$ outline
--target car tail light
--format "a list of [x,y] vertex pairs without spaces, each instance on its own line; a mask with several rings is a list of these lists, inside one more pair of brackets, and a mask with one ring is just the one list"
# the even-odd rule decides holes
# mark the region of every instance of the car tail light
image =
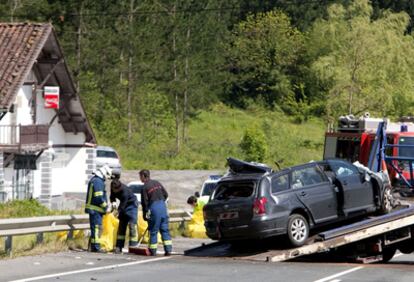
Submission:
[[267,198],[263,197],[260,197],[262,198],[255,199],[253,206],[253,210],[254,214],[259,215],[264,215],[266,212],[266,208]]

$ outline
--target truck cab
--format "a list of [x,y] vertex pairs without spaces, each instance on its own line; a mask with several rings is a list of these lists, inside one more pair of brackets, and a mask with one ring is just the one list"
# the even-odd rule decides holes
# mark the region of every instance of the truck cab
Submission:
[[[359,161],[363,165],[368,166],[369,157],[375,141],[378,124],[385,120],[376,118],[364,117],[357,119],[352,116],[340,117],[337,129],[330,128],[325,134],[324,159],[338,158],[345,159],[351,162]],[[414,123],[410,121],[392,122],[386,120],[387,125],[386,129],[387,145],[385,152],[386,156],[400,159],[388,162],[387,167],[393,186],[402,187],[407,186],[400,175],[403,175],[406,180],[410,182],[413,168],[410,169],[410,161],[403,159],[408,158],[414,158],[414,148],[406,145],[414,145]],[[396,171],[400,169],[400,174]]]

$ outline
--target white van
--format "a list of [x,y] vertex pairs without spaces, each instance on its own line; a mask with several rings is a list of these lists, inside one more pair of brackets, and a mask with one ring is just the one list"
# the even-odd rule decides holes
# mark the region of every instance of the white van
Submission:
[[210,196],[215,189],[218,182],[222,176],[220,175],[210,175],[208,179],[203,183],[200,193],[200,197],[204,203],[207,203],[209,200]]
[[120,174],[122,169],[122,168],[119,156],[117,152],[112,148],[107,146],[97,146],[96,149],[96,168],[98,168],[104,165],[108,165],[113,171],[114,174]]

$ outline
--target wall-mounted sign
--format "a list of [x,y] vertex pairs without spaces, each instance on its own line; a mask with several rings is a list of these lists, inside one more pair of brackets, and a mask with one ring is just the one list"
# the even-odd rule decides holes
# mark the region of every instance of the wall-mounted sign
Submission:
[[51,86],[45,86],[44,88],[44,92],[45,108],[50,109],[59,109],[59,87]]

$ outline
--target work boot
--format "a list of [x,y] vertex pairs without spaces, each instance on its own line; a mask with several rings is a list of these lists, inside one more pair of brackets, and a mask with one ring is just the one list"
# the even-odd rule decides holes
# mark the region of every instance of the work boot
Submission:
[[94,253],[99,253],[106,254],[107,252],[106,251],[102,249],[98,249],[98,250],[95,249],[90,251]]
[[152,248],[149,249],[150,251],[151,256],[156,256],[157,252],[157,249],[150,249]]
[[166,252],[165,251],[164,256],[171,256],[171,252]]
[[122,249],[120,247],[116,247],[114,251],[115,254],[122,254]]

